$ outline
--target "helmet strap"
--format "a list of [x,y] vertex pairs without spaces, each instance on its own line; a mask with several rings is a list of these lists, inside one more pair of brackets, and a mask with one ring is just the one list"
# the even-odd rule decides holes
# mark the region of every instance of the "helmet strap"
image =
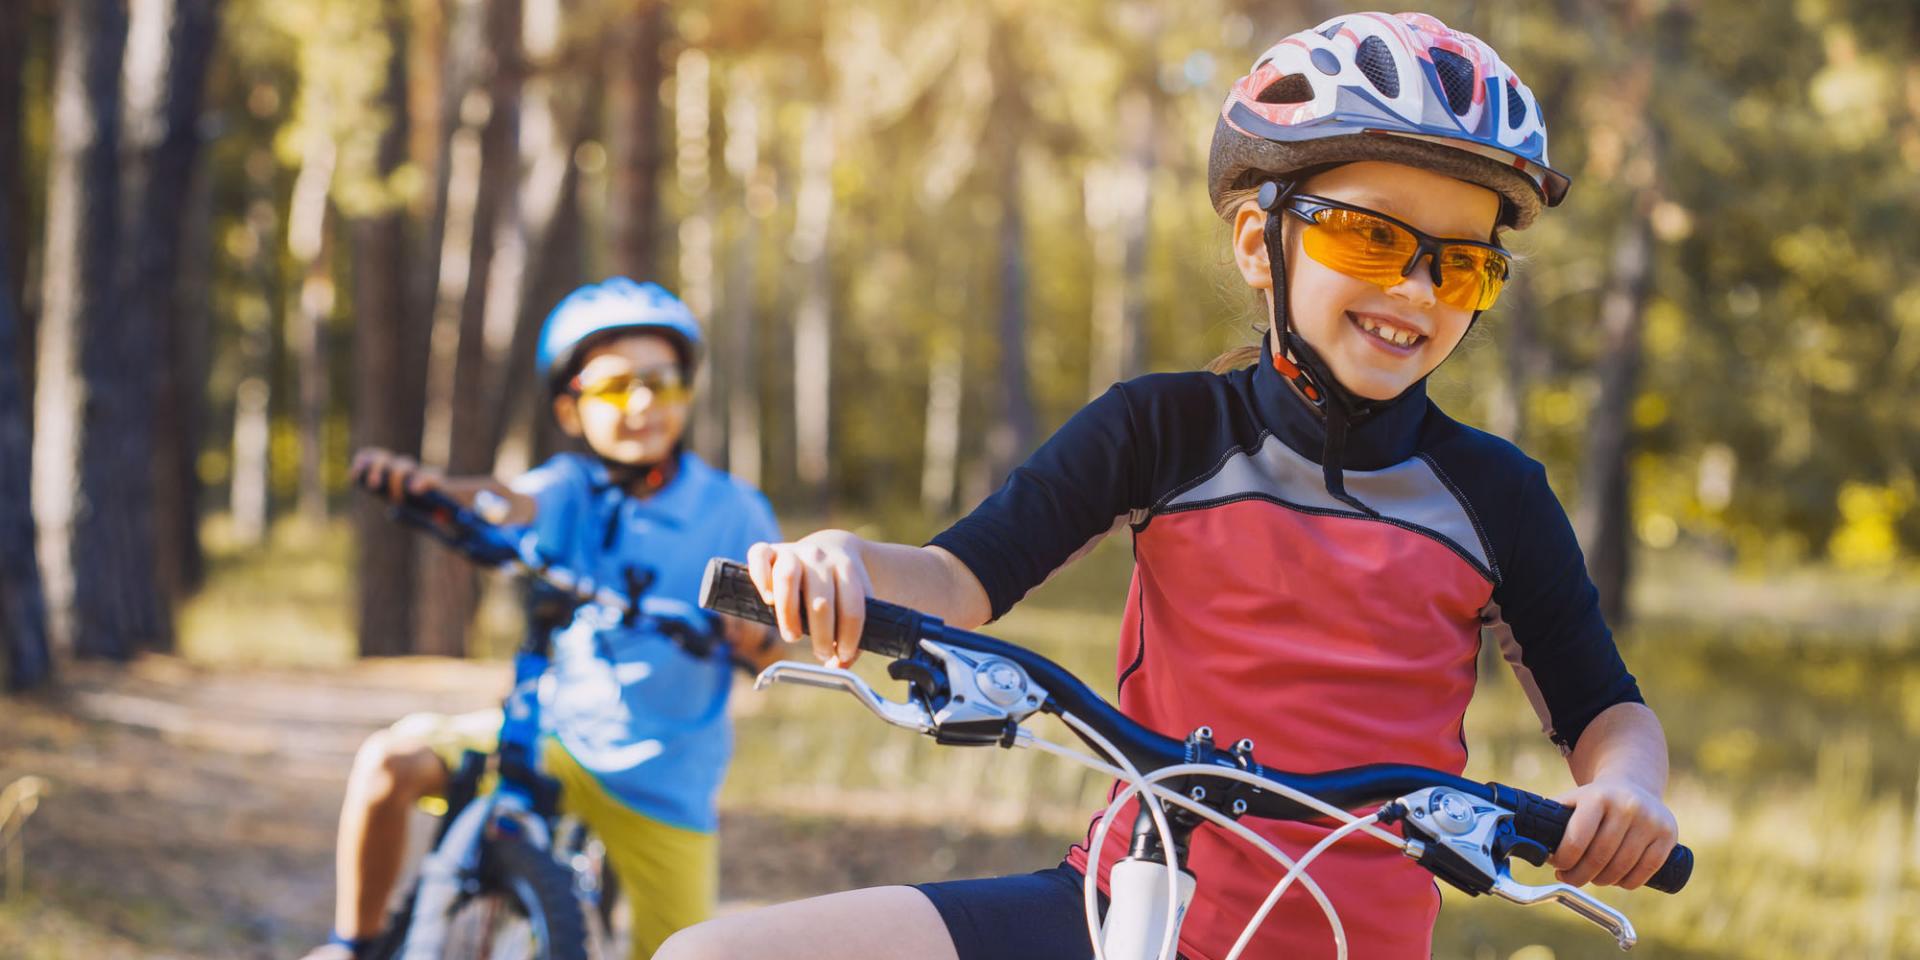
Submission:
[[1343,470],[1346,437],[1350,427],[1368,419],[1382,404],[1359,397],[1346,388],[1307,341],[1292,330],[1287,315],[1288,292],[1284,252],[1284,207],[1297,188],[1298,180],[1264,182],[1259,190],[1258,203],[1266,213],[1263,236],[1268,256],[1272,290],[1273,329],[1278,333],[1278,346],[1272,353],[1273,367],[1324,421],[1324,436],[1321,462],[1324,485],[1330,495],[1369,516],[1379,516],[1378,512],[1345,490]]
[[641,497],[651,496],[666,486],[678,473],[682,446],[679,442],[664,459],[652,463],[638,464],[621,463],[596,454],[605,468],[610,485],[615,486],[630,496]]

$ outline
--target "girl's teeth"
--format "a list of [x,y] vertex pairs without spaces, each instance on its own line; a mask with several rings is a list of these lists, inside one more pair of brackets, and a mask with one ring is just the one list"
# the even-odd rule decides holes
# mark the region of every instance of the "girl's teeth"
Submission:
[[1371,321],[1362,321],[1361,326],[1368,332],[1380,338],[1396,345],[1405,346],[1410,345],[1418,339],[1419,335],[1414,333]]

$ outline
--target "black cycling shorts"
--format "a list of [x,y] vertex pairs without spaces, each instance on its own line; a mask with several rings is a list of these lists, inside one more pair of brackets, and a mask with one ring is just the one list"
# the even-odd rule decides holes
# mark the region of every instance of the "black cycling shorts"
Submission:
[[[1064,862],[1053,868],[1028,874],[914,885],[933,902],[946,925],[961,960],[1089,960],[1092,956],[1085,917],[1082,873]],[[1103,894],[1097,900],[1103,917],[1108,903]]]

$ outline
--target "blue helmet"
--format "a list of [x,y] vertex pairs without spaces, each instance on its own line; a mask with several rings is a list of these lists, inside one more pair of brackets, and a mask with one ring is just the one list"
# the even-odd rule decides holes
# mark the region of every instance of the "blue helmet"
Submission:
[[571,375],[580,346],[598,335],[612,331],[632,330],[660,333],[675,342],[688,375],[697,363],[703,340],[698,321],[682,301],[654,282],[637,283],[630,279],[616,276],[599,283],[579,287],[562,300],[545,319],[539,338],[535,358],[536,374],[557,390],[561,385],[560,379]]

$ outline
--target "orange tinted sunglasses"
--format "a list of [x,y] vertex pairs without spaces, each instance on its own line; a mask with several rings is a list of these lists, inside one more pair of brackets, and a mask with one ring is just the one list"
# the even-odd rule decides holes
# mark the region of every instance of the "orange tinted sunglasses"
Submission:
[[1496,301],[1512,269],[1509,252],[1490,243],[1460,239],[1436,238],[1385,214],[1318,196],[1298,195],[1287,198],[1287,210],[1308,224],[1302,238],[1304,252],[1314,260],[1340,273],[1387,289],[1404,281],[1425,256],[1437,299],[1458,309],[1484,311]]

